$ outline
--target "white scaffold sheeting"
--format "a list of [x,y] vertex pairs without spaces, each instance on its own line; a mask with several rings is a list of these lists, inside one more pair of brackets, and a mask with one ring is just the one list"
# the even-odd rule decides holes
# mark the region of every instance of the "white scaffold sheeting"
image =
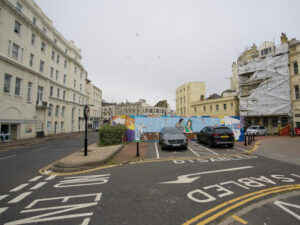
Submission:
[[[240,101],[240,115],[245,116],[277,115],[291,115],[290,84],[288,62],[288,50],[287,43],[276,51],[281,55],[274,54],[273,56],[269,56],[264,59],[254,61],[245,65],[239,67],[240,88],[240,92],[243,93],[242,89],[244,89],[249,85],[250,88],[254,83],[259,83],[258,87],[250,91],[250,96],[245,97],[241,94]],[[251,77],[245,79],[242,74],[254,73]]]

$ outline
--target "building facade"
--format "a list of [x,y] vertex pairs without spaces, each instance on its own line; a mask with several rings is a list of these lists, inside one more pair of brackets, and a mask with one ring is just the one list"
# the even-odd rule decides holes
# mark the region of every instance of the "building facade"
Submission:
[[265,42],[257,49],[254,44],[250,49],[245,51],[238,59],[237,66],[238,64],[239,85],[240,115],[245,117],[245,123],[247,127],[253,124],[263,125],[266,127],[269,134],[279,133],[280,129],[291,123],[291,103],[289,66],[289,47],[285,35],[282,33],[281,40],[281,44],[277,46],[270,42]]
[[191,111],[192,116],[239,116],[239,101],[237,96],[235,92],[231,90],[227,90],[222,93],[222,96],[218,97],[214,97],[208,98],[205,100],[201,100],[194,102],[192,102],[190,111]]
[[102,90],[97,87],[91,83],[92,82],[88,79],[86,79],[86,90],[85,88],[86,93],[88,96],[88,103],[90,110],[90,114],[89,123],[88,125],[90,129],[98,129],[101,123],[101,118],[102,110],[101,112],[102,96]]
[[1,133],[6,134],[7,139],[17,139],[35,137],[36,135],[61,133],[78,131],[84,124],[80,119],[83,109],[82,105],[88,103],[88,96],[85,92],[87,73],[81,63],[81,50],[76,47],[72,41],[67,41],[56,29],[53,25],[51,20],[45,15],[37,4],[31,0],[0,0],[0,7],[0,117]]
[[300,127],[300,74],[299,70],[300,58],[300,42],[297,40],[293,39],[289,41],[288,40],[289,48],[289,63],[290,79],[291,83],[290,87],[291,93],[291,101],[292,125],[293,131],[299,135]]
[[200,100],[204,100],[206,91],[205,82],[191,82],[183,84],[176,89],[176,115],[183,116],[191,116],[192,112],[190,111],[192,102],[195,102]]

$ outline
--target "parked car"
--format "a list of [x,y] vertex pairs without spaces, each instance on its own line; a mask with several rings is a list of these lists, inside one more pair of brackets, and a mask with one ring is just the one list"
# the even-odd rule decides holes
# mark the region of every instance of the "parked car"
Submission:
[[257,136],[258,135],[266,135],[267,132],[266,131],[265,127],[256,125],[252,125],[254,126],[250,126],[246,131],[246,134],[252,134]]
[[203,142],[207,144],[209,148],[217,145],[226,145],[231,148],[234,146],[234,135],[231,129],[225,126],[220,126],[216,127],[210,126],[206,126],[208,127],[204,127],[197,135],[197,138],[198,142]]
[[188,143],[187,137],[185,136],[181,130],[175,127],[163,127],[159,135],[159,144],[160,144],[162,149],[171,148],[182,148],[185,150],[187,149]]

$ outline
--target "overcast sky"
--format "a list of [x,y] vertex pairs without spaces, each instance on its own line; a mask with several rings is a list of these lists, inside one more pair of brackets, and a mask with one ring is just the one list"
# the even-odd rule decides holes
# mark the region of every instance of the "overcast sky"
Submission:
[[175,91],[177,87],[187,82],[196,81],[206,81],[206,96],[215,93],[219,94],[224,90],[230,88],[230,83],[227,77],[231,76],[231,64],[243,50],[254,43],[258,46],[266,40],[271,41],[275,40],[275,44],[280,44],[280,33],[284,31],[289,39],[293,37],[300,40],[299,17],[300,1],[296,0],[284,1],[265,1],[221,0],[217,1],[211,0],[35,0],[45,13],[52,21],[57,30],[68,40],[73,40],[78,48],[82,49],[82,64],[88,72],[89,79],[103,91],[103,98],[107,101],[121,102],[130,101],[135,102],[142,98],[152,105],[160,100],[167,99],[172,109],[175,109]]

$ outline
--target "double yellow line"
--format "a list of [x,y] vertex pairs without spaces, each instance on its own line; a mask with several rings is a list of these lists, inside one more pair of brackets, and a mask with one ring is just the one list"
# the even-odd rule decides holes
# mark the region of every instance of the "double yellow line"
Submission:
[[[220,217],[234,209],[259,198],[273,194],[278,194],[276,193],[291,191],[296,190],[300,190],[300,184],[297,184],[293,185],[286,185],[265,189],[247,194],[234,199],[228,201],[214,207],[185,222],[181,225],[189,225],[195,223],[198,225],[203,225],[208,223],[216,219],[220,218]],[[205,219],[202,218],[210,214],[214,213],[215,211],[216,213],[212,215]],[[220,210],[222,211],[217,211]]]

